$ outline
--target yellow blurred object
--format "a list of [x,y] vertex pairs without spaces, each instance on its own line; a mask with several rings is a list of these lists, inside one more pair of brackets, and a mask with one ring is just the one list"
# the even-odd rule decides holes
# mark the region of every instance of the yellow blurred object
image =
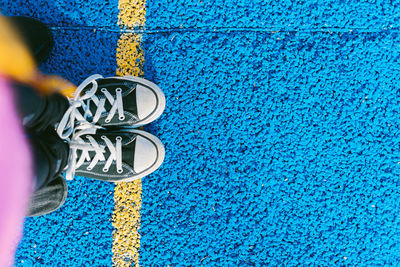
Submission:
[[4,17],[0,16],[0,73],[3,75],[8,76],[22,82],[25,81],[32,80],[36,74],[36,67],[33,59],[25,45],[22,42],[16,32],[13,28],[12,24]]
[[46,94],[49,93],[56,91],[62,94],[67,97],[72,98],[74,93],[76,89],[76,86],[70,82],[64,79],[59,76],[53,75],[46,75],[39,73],[40,75],[31,83],[33,87],[37,88],[42,92]]
[[0,75],[8,78],[34,87],[44,93],[48,93],[56,91],[60,92],[67,96],[71,96],[75,89],[75,85],[58,76],[44,75],[39,71],[33,58],[28,49],[19,36],[13,26],[6,17],[0,15]]

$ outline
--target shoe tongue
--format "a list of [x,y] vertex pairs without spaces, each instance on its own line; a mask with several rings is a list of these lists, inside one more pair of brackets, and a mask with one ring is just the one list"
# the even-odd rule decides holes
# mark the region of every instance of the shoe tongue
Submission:
[[[98,83],[98,89],[95,95],[100,98],[105,98],[105,95],[101,92],[101,88],[106,88],[108,92],[112,95],[115,100],[116,96],[116,89],[121,87],[123,96],[123,103],[124,111],[137,115],[137,109],[136,94],[134,90],[138,84],[132,81],[113,78],[105,78],[97,81]],[[91,102],[90,110],[94,117],[97,110],[97,105]],[[111,110],[112,106],[108,100],[106,100],[105,105],[105,109],[107,113]],[[116,112],[112,120],[118,120],[118,112]],[[91,85],[85,88],[84,92],[91,89]]]

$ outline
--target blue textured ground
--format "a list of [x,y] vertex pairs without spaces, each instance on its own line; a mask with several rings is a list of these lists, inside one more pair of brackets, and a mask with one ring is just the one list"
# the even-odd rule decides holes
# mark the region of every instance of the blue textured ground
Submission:
[[398,123],[399,107],[399,69],[394,63],[399,55],[400,38],[397,33],[350,34],[326,33],[246,33],[177,33],[148,35],[146,42],[147,73],[167,91],[168,106],[164,117],[156,126],[167,146],[166,163],[157,176],[143,180],[142,237],[141,261],[145,267],[153,263],[178,265],[182,263],[197,265],[201,262],[205,264],[239,266],[270,264],[277,265],[348,263],[352,265],[378,265],[400,263],[400,239],[398,210],[400,206],[399,183]]
[[[145,76],[160,85],[167,97],[167,108],[161,119],[146,129],[159,136],[165,144],[167,153],[165,163],[159,171],[143,180],[141,242],[140,260],[143,266],[197,266],[201,264],[209,266],[316,265],[332,265],[379,266],[400,264],[400,162],[399,143],[400,69],[398,65],[400,54],[399,16],[400,5],[396,2],[304,1],[222,1],[147,0],[147,33],[144,40],[145,62]],[[49,265],[110,265],[111,241],[112,185],[77,179],[71,183],[71,194],[65,207],[54,215],[27,221],[26,236],[18,252],[18,261],[25,257]],[[71,30],[56,30],[58,49],[46,69],[56,71],[75,81],[95,72],[109,74],[115,72],[115,49],[118,36],[105,30],[92,33],[84,27]],[[57,1],[44,11],[34,0],[21,9],[22,0],[14,2],[7,12],[29,14],[29,9],[51,25],[104,26],[115,27],[117,10],[115,1],[105,10],[99,7],[101,1],[77,2],[84,9],[74,9],[69,2]],[[51,13],[60,11],[64,14],[58,17]]]
[[398,27],[400,15],[398,11],[399,5],[398,1],[384,1],[380,0],[370,1],[362,1],[330,0],[323,1],[315,0],[305,0],[301,1],[287,0],[275,1],[265,0],[150,0],[147,3],[147,16],[146,25],[151,28],[165,29],[174,28],[189,28],[211,30],[209,29],[243,28],[247,31],[253,28],[282,30],[289,29],[305,31],[316,30],[327,27],[340,29],[349,28],[353,29],[378,30],[391,26]]
[[[400,37],[397,32],[400,7],[376,1],[369,3],[326,1],[305,1],[295,4],[290,1],[149,1],[146,25],[152,33],[146,36],[144,49],[146,53],[146,75],[166,91],[168,105],[164,116],[152,130],[159,132],[167,148],[166,163],[157,175],[143,181],[142,231],[141,262],[145,267],[152,264],[182,266],[212,265],[216,266],[307,265],[346,264],[360,266],[398,265],[400,261],[399,177],[399,69],[398,65]],[[388,31],[384,27],[396,29]]]

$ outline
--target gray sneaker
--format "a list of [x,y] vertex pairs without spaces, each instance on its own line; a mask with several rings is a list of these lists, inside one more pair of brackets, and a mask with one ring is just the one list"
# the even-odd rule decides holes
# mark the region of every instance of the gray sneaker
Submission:
[[76,90],[74,98],[70,100],[70,106],[57,126],[57,131],[61,138],[66,139],[73,133],[75,126],[82,124],[88,123],[104,127],[139,127],[149,123],[155,120],[161,115],[165,108],[165,96],[159,87],[155,84],[147,80],[138,77],[128,76],[103,78],[101,75],[95,74],[86,79]]
[[144,131],[129,128],[111,131],[99,130],[90,126],[85,129],[85,127],[78,127],[72,138],[70,146],[71,150],[69,162],[66,172],[66,179],[72,179],[74,174],[99,180],[114,182],[126,182],[139,179],[153,172],[160,167],[164,159],[165,153],[164,147],[158,138]]

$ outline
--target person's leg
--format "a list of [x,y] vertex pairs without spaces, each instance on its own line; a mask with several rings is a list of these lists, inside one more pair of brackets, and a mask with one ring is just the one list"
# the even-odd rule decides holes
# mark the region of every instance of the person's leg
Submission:
[[69,153],[69,145],[61,140],[53,128],[50,128],[43,132],[39,135],[30,137],[30,141],[34,164],[34,173],[35,189],[33,194],[31,195],[28,207],[27,217],[40,216],[48,214],[56,210],[62,206],[66,199],[68,188],[65,180],[62,176],[61,173],[67,165]]
[[52,182],[45,186],[35,191],[30,198],[30,201],[28,207],[28,211],[27,216],[32,217],[45,215],[55,211],[61,207],[65,202],[67,195],[68,191],[67,184],[64,178],[59,174]]
[[48,128],[47,130],[38,134],[34,133],[30,135],[29,140],[31,147],[33,157],[34,169],[34,173],[35,175],[34,180],[36,184],[35,191],[51,183],[54,179],[58,177],[65,168],[68,162],[69,152],[69,146],[65,141],[61,140],[53,128]]
[[[22,84],[14,84],[14,98],[24,125],[26,132],[29,137],[29,141],[33,158],[35,188],[34,192],[31,196],[27,216],[41,216],[52,212],[62,206],[65,201],[68,189],[65,180],[61,175],[61,173],[67,164],[69,152],[69,148],[68,144],[61,140],[55,131],[54,126],[61,118],[69,106],[67,98],[58,93],[45,96],[29,86]],[[31,52],[37,64],[42,63],[49,55],[54,43],[52,33],[46,25],[36,19],[25,17],[15,16],[10,18],[15,27]]]
[[24,126],[28,131],[41,132],[50,127],[54,127],[61,119],[69,106],[69,102],[67,98],[59,93],[55,93],[45,96],[41,94],[34,89],[26,85],[14,83],[14,91],[16,106],[19,107],[20,116],[22,117]]
[[29,210],[28,216],[38,216],[50,213],[61,206],[64,202],[67,194],[67,186],[61,174],[68,162],[69,152],[69,145],[60,138],[56,132],[54,126],[61,118],[69,106],[68,100],[63,96],[56,93],[48,96],[44,96],[40,94],[34,89],[28,86],[19,84],[14,84],[14,99],[18,110],[23,121],[28,140],[30,144],[33,160],[35,185],[34,192],[30,199]]

